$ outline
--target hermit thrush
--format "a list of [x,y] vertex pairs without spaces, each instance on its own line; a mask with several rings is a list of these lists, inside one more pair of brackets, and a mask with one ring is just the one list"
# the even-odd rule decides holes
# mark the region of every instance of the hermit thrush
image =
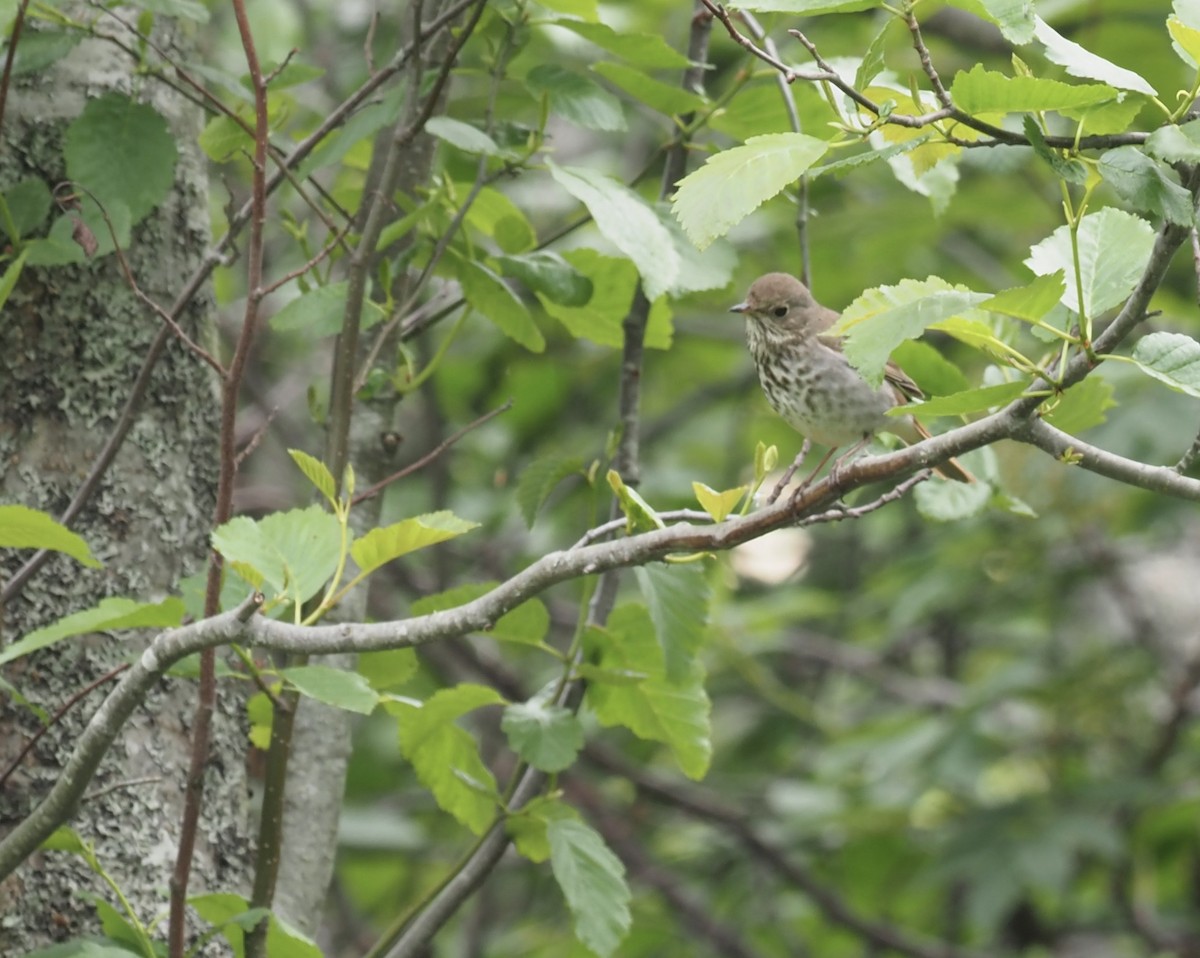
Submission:
[[[786,273],[768,273],[752,283],[745,300],[730,310],[745,315],[748,342],[764,393],[774,410],[809,440],[832,448],[864,442],[877,431],[891,432],[909,443],[930,437],[928,431],[911,416],[893,417],[886,414],[894,406],[922,396],[920,389],[899,367],[889,361],[882,384],[873,388],[843,356],[840,337],[827,334],[840,314],[816,302],[805,285]],[[975,478],[953,458],[936,468],[944,477],[971,483]]]

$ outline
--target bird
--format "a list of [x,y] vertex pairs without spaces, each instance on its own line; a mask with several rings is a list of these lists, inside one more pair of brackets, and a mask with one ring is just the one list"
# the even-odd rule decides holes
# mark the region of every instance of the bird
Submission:
[[[752,282],[744,300],[729,310],[745,316],[748,346],[757,368],[760,384],[772,409],[807,439],[830,448],[812,475],[816,475],[837,448],[852,444],[858,450],[878,431],[890,432],[911,444],[931,435],[913,416],[892,417],[886,414],[895,406],[924,397],[916,383],[893,362],[886,363],[883,382],[877,387],[870,385],[845,357],[841,337],[829,333],[841,314],[817,302],[807,287],[789,273],[771,272]],[[975,482],[975,477],[953,458],[934,468],[943,477],[962,482]]]

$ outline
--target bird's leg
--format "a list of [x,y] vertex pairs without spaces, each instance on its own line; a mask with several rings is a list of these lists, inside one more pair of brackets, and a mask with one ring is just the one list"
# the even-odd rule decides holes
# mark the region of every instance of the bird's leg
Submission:
[[840,482],[840,472],[843,466],[848,462],[853,460],[870,443],[871,437],[868,433],[835,461],[830,473],[831,483],[836,487]]
[[811,449],[811,442],[808,438],[804,438],[799,453],[774,487],[767,500],[767,505],[774,504],[784,489],[791,480],[798,468],[805,459]]

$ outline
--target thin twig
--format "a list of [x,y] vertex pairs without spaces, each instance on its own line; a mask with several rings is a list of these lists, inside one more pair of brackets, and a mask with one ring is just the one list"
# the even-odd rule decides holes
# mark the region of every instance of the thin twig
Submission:
[[21,0],[15,14],[6,52],[3,73],[0,77],[0,131],[3,126],[14,61],[30,0]]
[[441,442],[433,449],[417,460],[361,492],[352,499],[352,505],[356,505],[375,496],[389,485],[417,471],[432,462],[467,434],[512,408],[514,400],[510,399],[500,406],[486,413],[469,423]]

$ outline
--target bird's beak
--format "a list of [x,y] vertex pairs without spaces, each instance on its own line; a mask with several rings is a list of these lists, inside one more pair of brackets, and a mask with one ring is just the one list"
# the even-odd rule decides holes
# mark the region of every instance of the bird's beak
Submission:
[[731,307],[728,311],[735,313],[744,313],[750,310],[749,303],[744,301]]

